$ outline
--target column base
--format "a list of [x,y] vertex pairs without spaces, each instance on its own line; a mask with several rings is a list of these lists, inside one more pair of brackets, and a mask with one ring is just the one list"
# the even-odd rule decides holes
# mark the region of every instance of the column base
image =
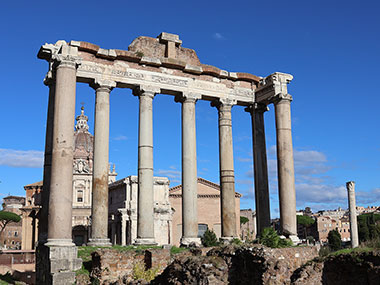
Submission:
[[112,245],[112,244],[108,238],[104,239],[98,238],[94,238],[96,239],[89,239],[89,242],[86,244],[89,246],[94,246],[111,247]]
[[47,244],[38,244],[36,251],[36,284],[52,284],[56,285],[73,284],[75,283],[75,271],[80,269],[82,266],[82,260],[77,257],[77,247],[67,239],[48,239]]
[[231,241],[239,237],[221,237],[220,240],[221,243],[225,245],[227,245],[231,243]]
[[155,238],[136,238],[135,242],[132,244],[136,246],[145,245],[149,245],[153,246],[157,245],[157,244],[154,239]]
[[198,238],[188,237],[182,237],[180,241],[181,247],[193,247],[191,246],[200,247],[202,245],[201,240],[201,239],[197,237]]
[[289,235],[289,239],[291,240],[294,245],[296,245],[300,243],[301,243],[301,242],[297,235]]
[[47,239],[47,242],[43,245],[51,247],[60,247],[58,246],[65,247],[75,247],[75,245],[72,241],[72,239]]

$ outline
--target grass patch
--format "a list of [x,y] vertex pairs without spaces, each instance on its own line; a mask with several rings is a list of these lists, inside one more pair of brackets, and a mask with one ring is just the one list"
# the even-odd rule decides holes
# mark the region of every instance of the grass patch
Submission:
[[178,247],[174,246],[172,247],[171,247],[170,251],[171,255],[178,254],[182,252],[190,250],[188,249],[190,248],[182,247]]
[[343,249],[333,252],[330,253],[329,256],[334,256],[342,254],[350,254],[370,252],[371,251],[375,249],[368,247],[358,247],[356,248],[349,248]]

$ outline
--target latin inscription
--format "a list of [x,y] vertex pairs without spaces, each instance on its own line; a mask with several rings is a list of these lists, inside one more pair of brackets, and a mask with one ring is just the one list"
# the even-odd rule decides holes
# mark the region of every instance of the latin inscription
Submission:
[[116,76],[132,78],[137,79],[143,80],[145,79],[145,75],[141,73],[138,73],[129,71],[114,69],[112,69],[111,72],[111,74]]
[[[232,96],[239,96],[241,101],[245,97],[244,101],[252,101],[254,96],[255,92],[248,88],[241,88],[237,87],[233,88],[227,88],[224,84],[188,78],[183,79],[168,75],[160,76],[162,75],[152,72],[141,70],[130,69],[126,67],[118,66],[94,64],[91,62],[84,62],[79,66],[78,71],[85,73],[85,77],[96,78],[103,75],[108,79],[119,82],[128,82],[128,79],[137,81],[129,83],[136,84],[147,84],[151,83],[153,86],[168,85],[186,88],[187,92],[194,92],[218,98],[221,94]],[[266,86],[257,91],[256,92],[257,96],[264,96],[270,92],[274,92],[274,86],[271,84],[270,86]],[[181,91],[182,89],[172,87],[175,90]]]
[[186,80],[184,80],[173,78],[163,77],[155,75],[153,75],[152,74],[151,79],[153,82],[166,84],[179,86],[183,87],[187,87],[188,83]]

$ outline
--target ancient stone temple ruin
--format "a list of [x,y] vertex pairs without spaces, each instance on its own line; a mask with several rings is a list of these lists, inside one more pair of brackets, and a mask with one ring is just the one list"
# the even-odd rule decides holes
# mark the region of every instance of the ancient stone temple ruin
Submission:
[[153,176],[153,140],[152,103],[156,94],[172,94],[176,102],[182,103],[182,245],[199,244],[197,214],[197,179],[195,113],[197,100],[207,100],[217,109],[219,116],[220,183],[221,195],[221,237],[226,240],[236,237],[235,196],[231,112],[231,108],[236,105],[245,106],[252,118],[256,207],[259,232],[270,223],[268,180],[264,124],[264,113],[270,103],[274,104],[276,122],[281,231],[288,236],[296,236],[296,213],[290,107],[291,97],[287,91],[287,85],[292,79],[291,75],[277,72],[263,78],[248,73],[230,72],[200,62],[194,50],[183,47],[178,35],[162,33],[156,38],[139,37],[130,44],[127,50],[105,49],[91,43],[76,41],[67,42],[63,41],[43,45],[37,56],[50,64],[44,83],[49,87],[49,98],[46,137],[42,207],[39,232],[39,245],[37,251],[37,283],[42,284],[74,281],[74,271],[80,267],[76,249],[71,237],[73,158],[73,147],[75,99],[76,82],[86,83],[96,91],[95,111],[93,172],[92,181],[92,223],[90,245],[111,245],[107,235],[108,207],[109,103],[111,91],[115,88],[130,88],[139,101],[138,180],[137,231],[136,244],[155,244],[154,233]]

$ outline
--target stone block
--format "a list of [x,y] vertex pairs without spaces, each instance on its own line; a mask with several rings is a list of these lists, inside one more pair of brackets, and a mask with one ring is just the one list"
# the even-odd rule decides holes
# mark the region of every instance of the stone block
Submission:
[[161,64],[161,63],[160,59],[156,58],[143,56],[141,59],[140,63],[143,64],[145,64],[155,66],[160,66]]
[[179,45],[183,43],[182,42],[179,38],[179,35],[163,32],[158,36],[160,42],[174,42]]
[[197,74],[201,74],[203,71],[202,67],[200,66],[196,66],[188,64],[187,63],[184,69],[184,71],[191,73]]
[[75,271],[80,269],[82,265],[82,260],[77,257],[77,248],[73,246],[38,245],[36,252],[36,280],[37,284],[73,284],[75,281]]
[[75,282],[75,273],[73,272],[56,272],[58,273],[53,273],[51,276],[51,284],[54,285],[61,285],[74,284]]

